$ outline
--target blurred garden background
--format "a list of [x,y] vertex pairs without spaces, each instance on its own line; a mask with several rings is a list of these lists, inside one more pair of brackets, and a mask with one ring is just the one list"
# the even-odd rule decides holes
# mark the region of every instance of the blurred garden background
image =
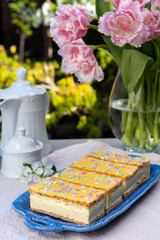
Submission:
[[[0,88],[2,89],[10,86],[16,79],[16,71],[20,66],[24,66],[28,72],[28,80],[37,86],[42,86],[48,90],[50,97],[50,106],[49,111],[46,117],[46,122],[48,133],[50,138],[55,139],[84,138],[106,138],[113,137],[109,124],[108,113],[108,105],[109,97],[114,79],[117,71],[117,67],[110,57],[104,51],[100,50],[96,51],[95,55],[105,74],[104,80],[101,82],[94,81],[90,84],[82,84],[73,76],[64,74],[61,68],[61,59],[57,52],[58,48],[51,38],[49,32],[49,25],[50,19],[54,17],[57,7],[63,4],[80,4],[92,11],[95,13],[94,0],[59,0],[55,1],[43,0],[1,0],[0,3]],[[89,30],[85,42],[90,45],[90,40],[94,38],[95,44],[100,43],[101,39],[96,34],[94,30]]]

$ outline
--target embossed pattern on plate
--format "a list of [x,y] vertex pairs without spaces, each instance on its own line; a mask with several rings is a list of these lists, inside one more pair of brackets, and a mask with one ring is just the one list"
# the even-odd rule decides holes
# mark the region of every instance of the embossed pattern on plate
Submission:
[[94,223],[89,225],[83,226],[85,225],[79,225],[56,218],[30,210],[30,204],[29,195],[30,197],[29,191],[27,191],[20,195],[12,204],[13,209],[24,216],[24,224],[31,228],[39,231],[50,232],[57,232],[66,230],[69,231],[83,232],[92,231],[100,228],[107,224],[118,216],[123,213],[135,202],[141,197],[157,182],[159,177],[160,177],[160,166],[152,164],[151,165],[151,172],[150,177],[147,181],[142,184],[127,197],[116,207],[110,212],[106,214],[101,218]]

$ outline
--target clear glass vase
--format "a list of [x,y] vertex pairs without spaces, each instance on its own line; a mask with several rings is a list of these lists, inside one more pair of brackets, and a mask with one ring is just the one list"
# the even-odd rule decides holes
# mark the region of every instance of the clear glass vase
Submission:
[[133,91],[129,93],[126,90],[124,86],[120,70],[119,70],[115,79],[112,89],[110,97],[109,106],[109,114],[110,124],[113,134],[119,139],[123,142],[125,150],[133,152],[142,152],[140,153],[149,152],[155,152],[158,145],[160,141],[160,72],[159,70],[143,74],[143,78],[139,81]]

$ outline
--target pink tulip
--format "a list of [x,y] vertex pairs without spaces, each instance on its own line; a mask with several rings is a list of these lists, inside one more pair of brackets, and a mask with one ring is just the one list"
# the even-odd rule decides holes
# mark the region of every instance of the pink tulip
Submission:
[[[145,4],[151,1],[149,0],[129,0],[132,2],[138,2],[140,6],[141,9],[145,7],[143,6],[147,5]],[[120,3],[125,2],[127,2],[127,0],[113,0],[113,4],[117,9],[119,7]]]
[[143,14],[145,27],[146,25],[148,28],[148,37],[147,39],[148,41],[153,39],[159,36],[160,34],[160,11],[149,11],[148,9],[144,9],[146,10],[142,12]]
[[151,10],[159,10],[160,12],[160,0],[152,0],[151,3]]
[[134,36],[136,37],[132,39],[129,43],[129,44],[134,46],[137,47],[141,46],[141,44],[142,44],[147,41],[148,41],[149,32],[148,31],[148,26],[143,24],[142,27],[142,28],[138,35]]
[[120,7],[119,6],[122,1],[123,0],[114,0],[112,1],[114,6],[116,7]]
[[87,23],[88,23],[93,20],[93,15],[87,10],[79,7],[75,7],[70,5],[62,5],[56,12],[57,16],[51,21],[50,28],[50,33],[52,38],[53,36],[53,39],[58,45],[60,47],[67,43],[74,41],[80,38],[85,36],[87,32]]
[[95,79],[99,81],[100,81],[104,78],[102,70],[98,64],[95,57],[94,56],[92,51],[91,48],[84,44],[84,43],[75,42],[62,46],[64,47],[60,48],[59,53],[63,58],[62,63],[62,68],[64,72],[68,72],[75,75],[81,83],[88,83]]
[[[112,42],[121,47],[127,43],[129,43],[132,45],[136,46],[136,47],[141,45],[145,39],[144,38],[145,32],[146,30],[144,26],[143,28],[143,19],[139,3],[135,2],[126,1],[120,3],[119,8],[117,8],[115,12],[107,12],[100,18],[99,23],[99,32],[103,33],[104,35],[111,36]],[[136,39],[136,41],[132,40]]]

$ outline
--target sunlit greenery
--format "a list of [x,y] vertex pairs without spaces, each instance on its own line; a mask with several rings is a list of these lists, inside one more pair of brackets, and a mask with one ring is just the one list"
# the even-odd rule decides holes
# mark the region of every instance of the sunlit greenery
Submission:
[[[60,65],[57,61],[45,62],[33,62],[29,59],[26,59],[25,63],[21,64],[18,60],[18,56],[15,52],[14,46],[13,45],[7,53],[3,46],[0,46],[0,73],[1,71],[0,86],[1,89],[8,87],[16,80],[16,71],[20,66],[24,66],[28,72],[28,80],[35,85],[40,85],[48,90],[50,95],[50,107],[46,118],[46,122],[49,134],[53,138],[63,137],[63,129],[60,128],[63,124],[67,125],[64,136],[70,138],[76,137],[79,138],[85,138],[87,137],[92,138],[104,137],[105,134],[108,128],[108,101],[110,89],[109,91],[105,90],[105,80],[101,83],[94,82],[92,84],[81,84],[70,75],[65,75],[60,67]],[[110,63],[110,58],[100,52],[96,55],[105,67]],[[67,135],[67,128],[75,128],[75,132]],[[103,94],[101,89],[95,90],[96,84],[103,89]],[[108,78],[113,80],[113,73]],[[57,132],[61,132],[60,137]]]

